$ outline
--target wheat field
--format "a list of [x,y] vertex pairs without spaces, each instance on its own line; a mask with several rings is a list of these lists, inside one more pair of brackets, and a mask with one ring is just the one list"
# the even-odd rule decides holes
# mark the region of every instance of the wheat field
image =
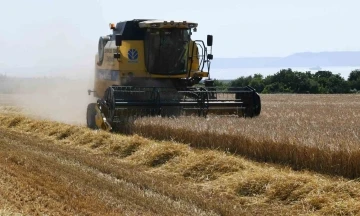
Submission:
[[194,146],[224,150],[264,162],[271,162],[289,165],[295,169],[309,169],[324,173],[354,178],[360,177],[360,95],[289,95],[262,95],[262,114],[257,118],[228,118],[210,117],[206,119],[187,117],[175,119],[153,118],[145,118],[137,120],[132,132],[148,137],[161,140],[174,140],[190,144]]
[[53,214],[122,215],[256,215],[260,214],[275,215],[360,215],[360,183],[343,178],[327,176],[305,171],[295,171],[286,167],[254,162],[226,152],[207,149],[197,149],[185,144],[175,142],[150,140],[136,135],[126,136],[99,131],[93,131],[84,127],[26,117],[10,109],[4,109],[0,116],[0,134],[2,138],[0,142],[0,167],[2,187],[0,191],[0,205],[6,205],[8,209],[25,214]]
[[355,179],[343,178],[356,176],[360,157],[356,155],[358,151],[359,117],[359,95],[264,95],[262,116],[252,119],[212,118],[204,119],[188,117],[176,119],[145,118],[137,120],[133,128],[133,135],[126,136],[99,131],[92,131],[81,125],[72,125],[51,120],[36,119],[21,112],[21,108],[5,106],[0,107],[0,184],[0,206],[7,206],[0,213],[44,214],[134,215],[254,215],[360,215],[360,183]]

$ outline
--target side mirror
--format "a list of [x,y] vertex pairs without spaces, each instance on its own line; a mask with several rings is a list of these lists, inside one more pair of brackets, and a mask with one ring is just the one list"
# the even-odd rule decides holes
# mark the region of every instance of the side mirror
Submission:
[[207,46],[212,46],[213,44],[213,36],[211,35],[207,35]]
[[122,35],[118,34],[116,35],[115,36],[115,40],[116,46],[121,46],[122,44]]

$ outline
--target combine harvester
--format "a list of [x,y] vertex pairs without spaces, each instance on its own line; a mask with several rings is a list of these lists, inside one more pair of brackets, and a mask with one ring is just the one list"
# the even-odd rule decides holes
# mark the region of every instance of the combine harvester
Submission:
[[[202,40],[195,40],[191,38],[192,33],[197,31],[197,23],[185,21],[170,21],[146,19],[138,19],[109,24],[113,34],[100,37],[96,57],[94,90],[88,90],[89,96],[92,92],[97,99],[97,103],[90,103],[87,108],[87,127],[95,129],[101,129],[109,131],[117,131],[137,117],[148,116],[168,116],[195,115],[205,117],[209,114],[222,115],[234,115],[242,117],[250,117],[259,116],[261,109],[261,103],[260,98],[256,91],[251,86],[227,89],[221,89],[214,86],[214,80],[210,80],[210,65],[213,58],[212,52],[213,36],[207,34],[207,47]],[[208,71],[203,71],[206,65]],[[210,53],[207,52],[210,46]]]

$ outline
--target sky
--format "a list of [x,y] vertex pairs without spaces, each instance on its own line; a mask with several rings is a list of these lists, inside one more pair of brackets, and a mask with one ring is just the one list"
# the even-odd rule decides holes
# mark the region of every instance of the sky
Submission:
[[172,20],[186,20],[199,22],[198,32],[193,34],[193,38],[206,40],[206,34],[212,34],[214,38],[213,52],[214,58],[219,57],[257,57],[272,56],[277,57],[286,56],[297,52],[346,51],[360,51],[360,30],[357,24],[360,1],[356,0],[247,0],[197,1],[189,0],[175,1],[157,0],[147,1],[143,0],[131,1],[109,0],[32,0],[16,0],[10,1],[0,0],[2,4],[0,11],[0,69],[9,68],[24,73],[28,70],[32,73],[39,72],[81,69],[85,71],[94,66],[94,56],[97,51],[97,44],[100,36],[110,34],[109,23],[138,18],[150,18]]

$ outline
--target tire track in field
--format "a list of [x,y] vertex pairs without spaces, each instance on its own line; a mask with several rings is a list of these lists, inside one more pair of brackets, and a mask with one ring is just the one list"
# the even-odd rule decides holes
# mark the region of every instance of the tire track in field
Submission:
[[[202,211],[191,204],[178,202],[170,198],[152,191],[147,188],[140,188],[134,184],[117,179],[92,167],[86,160],[97,162],[102,166],[106,166],[106,159],[98,156],[93,157],[85,152],[78,151],[55,145],[49,141],[0,129],[0,174],[0,183],[2,190],[0,190],[0,205],[7,205],[20,212],[33,215],[42,214],[61,215],[68,214],[91,215],[154,215],[158,214],[167,215],[199,215]],[[126,167],[130,173],[138,171],[127,167]]]

